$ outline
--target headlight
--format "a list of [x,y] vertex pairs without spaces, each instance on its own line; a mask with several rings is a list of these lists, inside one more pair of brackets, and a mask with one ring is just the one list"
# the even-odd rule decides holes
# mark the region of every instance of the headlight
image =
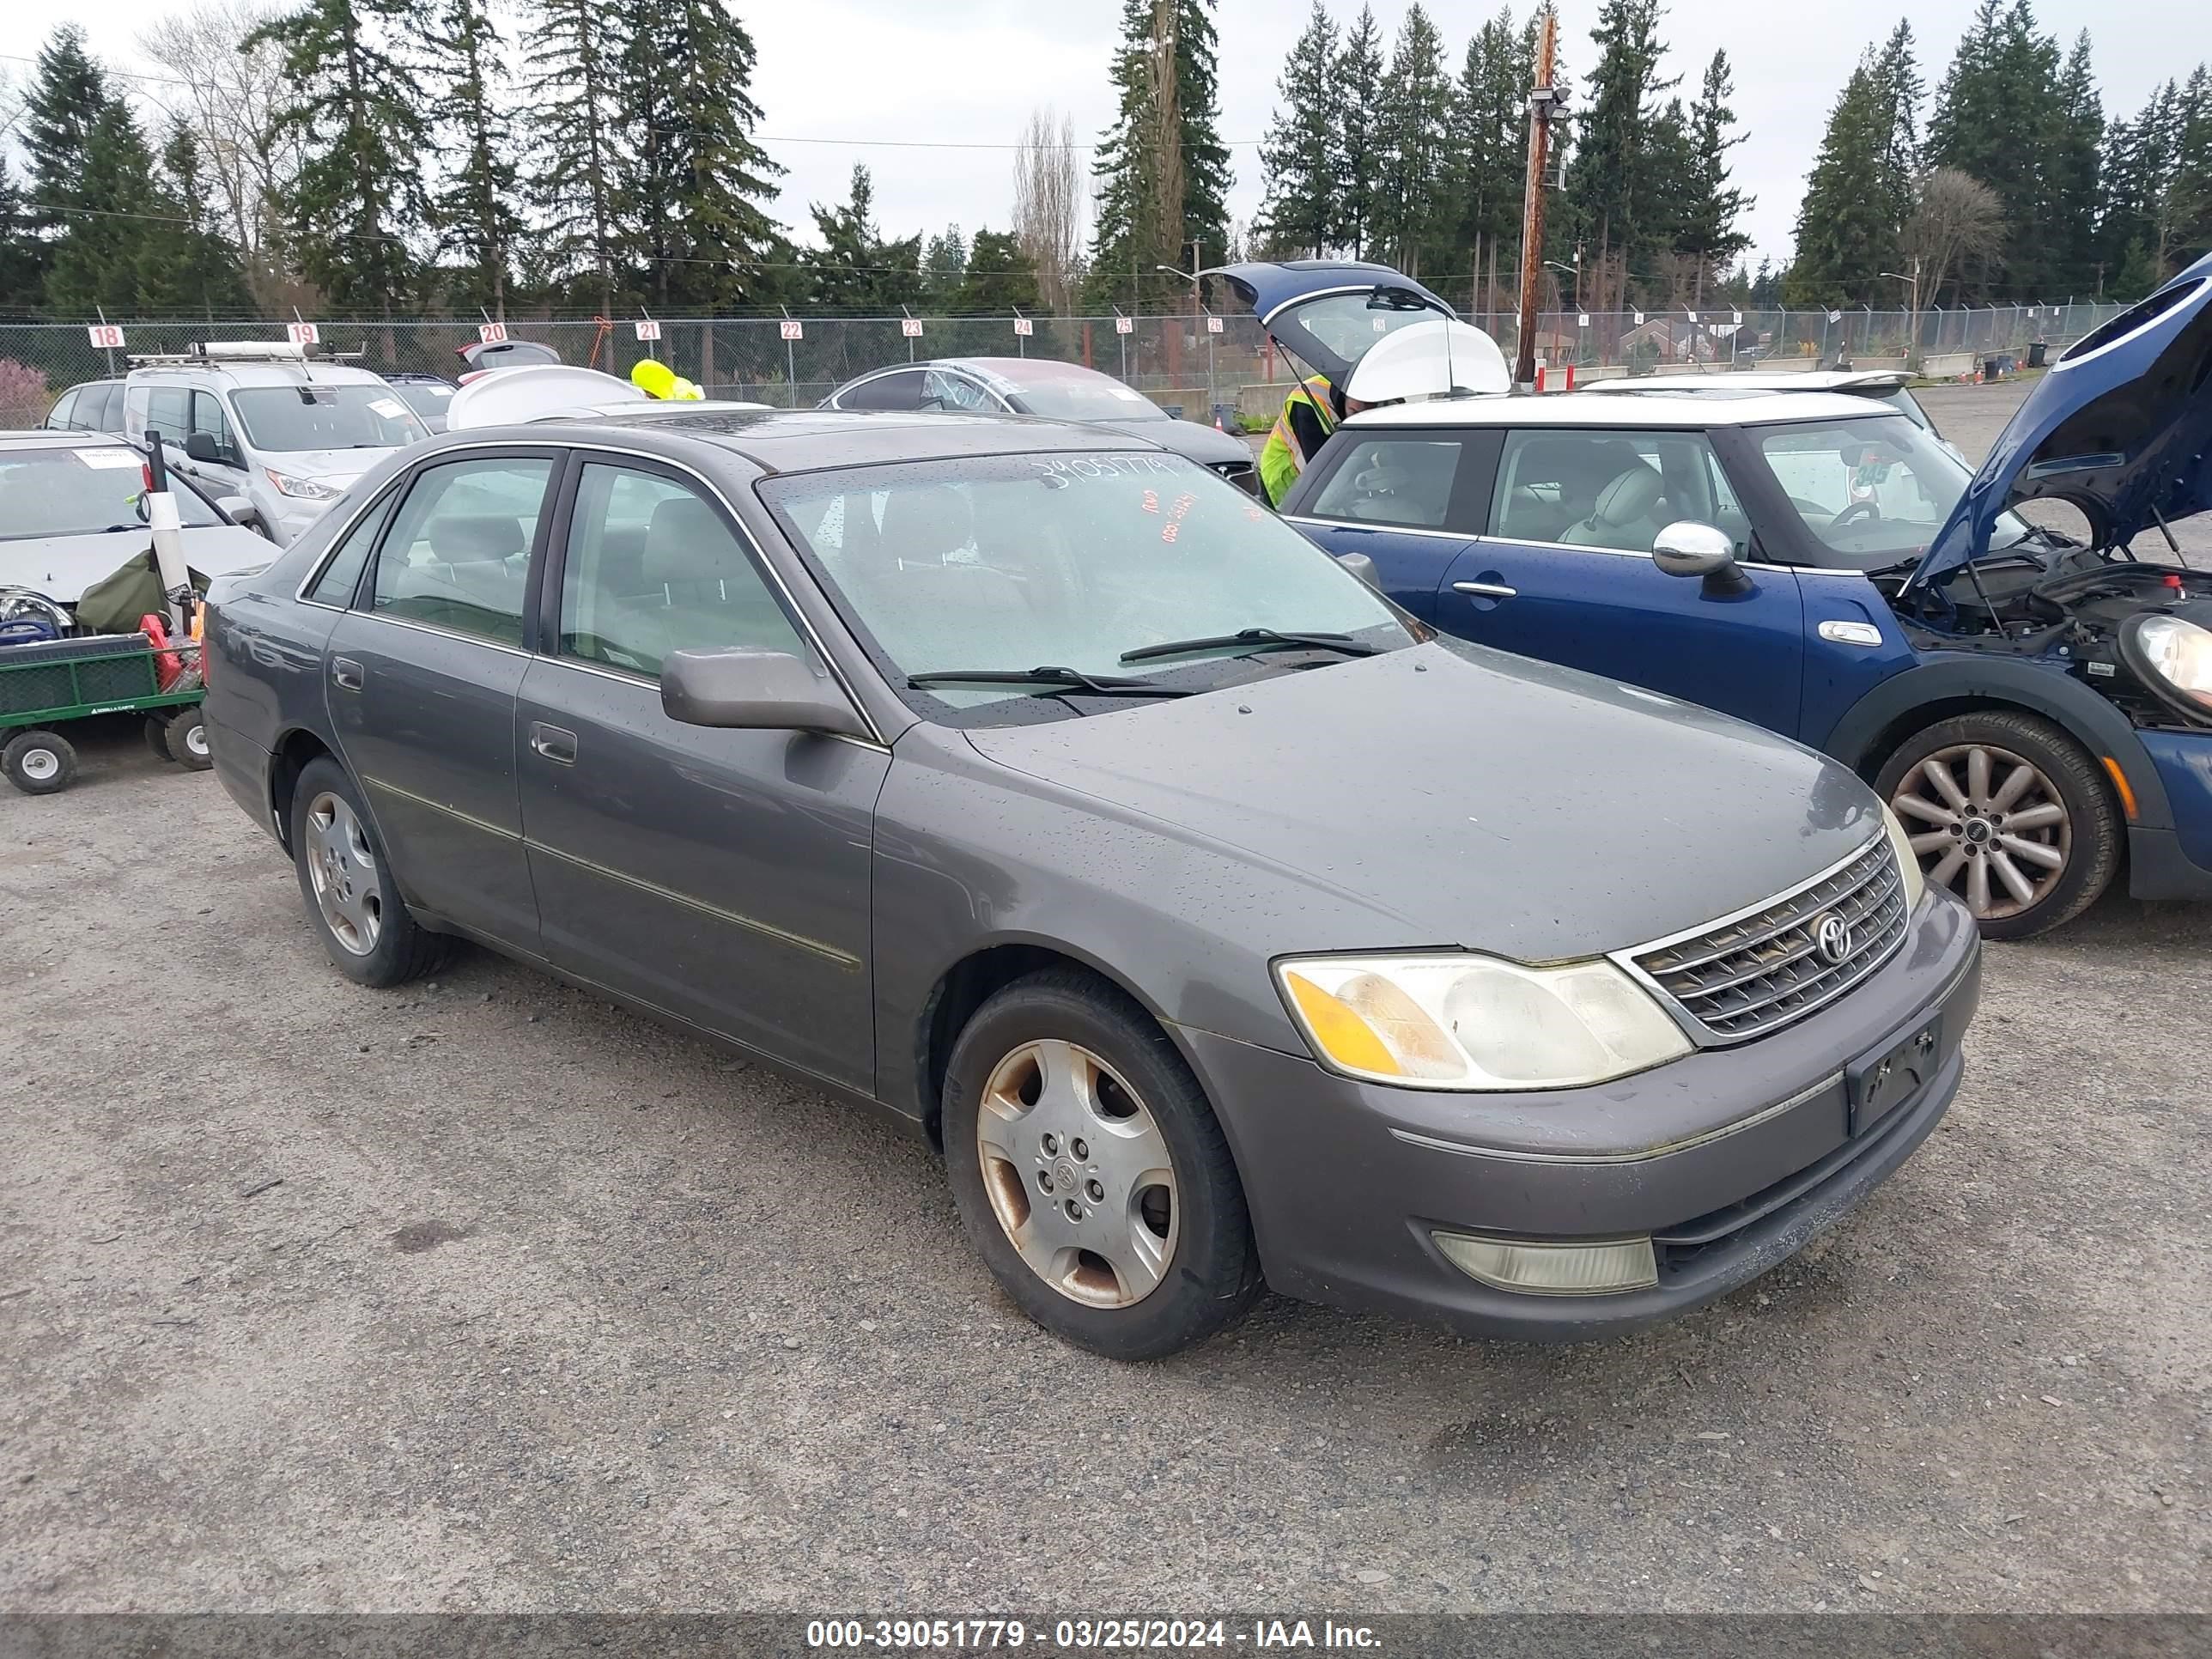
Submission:
[[1900,866],[1905,906],[1908,915],[1917,908],[1924,891],[1924,877],[1919,858],[1911,844],[1909,833],[1891,807],[1886,802],[1881,804],[1884,828],[1890,847]]
[[283,495],[298,499],[327,501],[337,499],[343,492],[313,479],[293,477],[264,467],[265,477]]
[[2121,632],[2122,651],[2131,666],[2170,702],[2198,717],[2212,716],[2212,632],[2180,617],[2151,612],[2131,618]]
[[1362,1079],[1422,1088],[1474,1091],[1540,1090],[1595,1085],[1687,1054],[1692,1045],[1656,1000],[1611,963],[1598,959],[1556,968],[1530,968],[1494,957],[1465,955],[1290,958],[1275,965],[1285,1002],[1317,1058],[1334,1070]]

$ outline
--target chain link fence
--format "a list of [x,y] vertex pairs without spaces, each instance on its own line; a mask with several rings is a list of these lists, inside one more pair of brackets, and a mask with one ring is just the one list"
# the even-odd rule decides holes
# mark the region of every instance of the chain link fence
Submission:
[[[1033,318],[970,316],[914,319],[803,317],[794,340],[777,318],[662,319],[658,343],[636,341],[632,321],[509,319],[508,337],[549,345],[565,360],[625,375],[641,356],[656,356],[715,398],[810,406],[853,375],[903,361],[943,356],[1038,357],[1084,363],[1121,379],[1186,418],[1271,421],[1297,368],[1275,351],[1250,315]],[[1923,371],[1937,379],[1972,374],[1992,359],[2025,362],[2038,342],[2054,350],[2123,310],[2121,304],[2087,302],[1920,312],[1733,310],[1540,313],[1536,345],[1540,362],[1575,365],[1579,378],[1704,369],[1905,366],[1917,339]],[[0,323],[0,424],[36,424],[53,398],[73,384],[123,374],[131,356],[186,351],[199,342],[282,339],[281,322],[123,321],[125,349],[98,349],[82,325]],[[320,324],[325,349],[362,353],[361,363],[374,371],[459,376],[459,349],[478,337],[474,321],[416,319]],[[1510,313],[1469,313],[1468,319],[1492,334],[1510,361],[1517,350],[1517,319]]]

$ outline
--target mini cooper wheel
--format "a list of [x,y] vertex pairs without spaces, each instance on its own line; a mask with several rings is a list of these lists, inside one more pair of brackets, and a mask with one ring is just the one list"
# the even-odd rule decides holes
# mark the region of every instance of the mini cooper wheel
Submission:
[[187,708],[170,719],[165,726],[164,738],[169,757],[187,769],[205,770],[213,765],[202,713],[198,708]]
[[78,771],[78,760],[73,746],[58,733],[40,728],[19,732],[0,748],[0,769],[15,786],[25,794],[40,795],[56,793],[70,787]]
[[415,922],[392,883],[387,862],[351,780],[336,763],[325,757],[303,768],[295,791],[291,825],[299,884],[311,918],[333,963],[351,980],[374,987],[394,986],[432,970],[443,957],[446,941]]
[[968,1235],[1000,1285],[1031,1319],[1071,1342],[1110,1358],[1133,1361],[1160,1357],[1206,1339],[1244,1313],[1261,1287],[1246,1207],[1227,1145],[1195,1079],[1157,1025],[1124,998],[1079,972],[1052,970],[1017,981],[990,998],[960,1034],[947,1071],[943,1127],[951,1182]]
[[2093,758],[2055,725],[2026,714],[1977,712],[1939,722],[1917,733],[1892,756],[1878,775],[1876,787],[1899,816],[1929,884],[1948,887],[1966,901],[1986,937],[2018,939],[2048,931],[2080,915],[2102,894],[2118,866],[2124,829],[2107,785]]

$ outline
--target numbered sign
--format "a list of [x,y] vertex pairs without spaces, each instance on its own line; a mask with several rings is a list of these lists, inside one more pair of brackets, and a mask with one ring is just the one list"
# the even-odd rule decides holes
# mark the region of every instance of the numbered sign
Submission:
[[1641,326],[1645,319],[1644,312],[1638,310],[1632,312],[1632,322],[1634,325]]
[[1741,325],[1744,319],[1741,312],[1739,310],[1732,312],[1732,323]]
[[1698,313],[1694,310],[1686,310],[1686,320],[1694,325],[1698,321]]
[[1222,318],[1209,313],[1206,319],[1206,331],[1209,334],[1219,335],[1224,331]]
[[1133,319],[1129,317],[1117,313],[1115,319],[1115,332],[1119,335],[1128,335],[1133,333]]
[[1579,313],[1577,316],[1577,327],[1586,329],[1590,326],[1590,318],[1588,313]]
[[481,343],[495,343],[507,342],[508,338],[507,327],[503,322],[488,322],[480,325],[477,330]]
[[781,320],[780,325],[780,337],[785,341],[799,341],[803,339],[803,323],[799,319],[787,318]]
[[655,342],[661,338],[660,323],[657,319],[645,319],[637,320],[634,325],[636,339],[641,342]]
[[1033,322],[1030,319],[1018,317],[1014,320],[1013,331],[1017,336],[1024,337],[1033,336]]
[[1826,320],[1830,323],[1840,322],[1843,313],[1838,309],[1830,309],[1826,314]]
[[305,346],[319,344],[319,325],[312,322],[295,321],[287,324],[288,340],[293,344]]
[[87,331],[91,344],[94,349],[122,349],[125,344],[125,330],[119,325],[101,324],[88,325]]
[[901,330],[902,337],[910,338],[920,337],[923,333],[923,325],[921,319],[907,317],[901,319]]

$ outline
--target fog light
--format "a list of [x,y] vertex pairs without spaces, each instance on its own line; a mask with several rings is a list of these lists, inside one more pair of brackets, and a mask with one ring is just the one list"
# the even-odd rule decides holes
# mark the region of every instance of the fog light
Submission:
[[1437,1232],[1431,1234],[1439,1249],[1455,1265],[1479,1281],[1509,1291],[1567,1296],[1606,1294],[1654,1287],[1658,1283],[1655,1253],[1649,1237],[1579,1243],[1504,1240]]

